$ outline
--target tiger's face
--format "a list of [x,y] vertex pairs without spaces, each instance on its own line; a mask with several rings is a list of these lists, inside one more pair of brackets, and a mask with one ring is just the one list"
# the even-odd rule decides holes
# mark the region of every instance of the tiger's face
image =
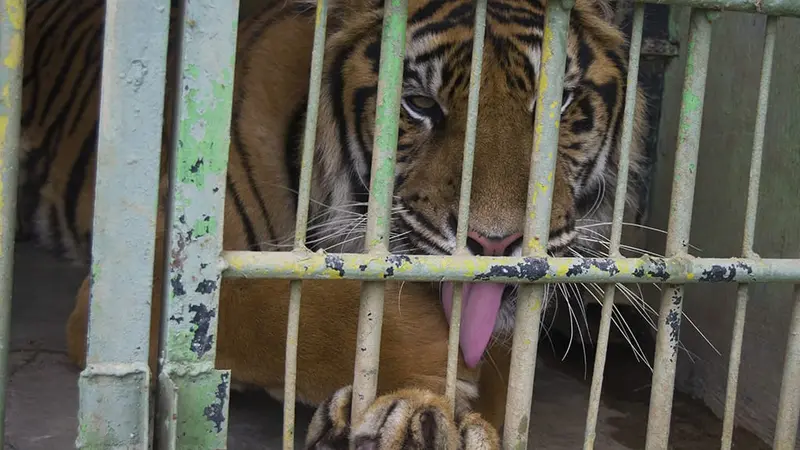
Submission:
[[[395,252],[426,254],[452,254],[456,248],[456,229],[468,106],[475,4],[470,0],[410,0],[392,217],[391,249]],[[468,247],[474,255],[520,255],[526,208],[538,80],[543,40],[544,6],[535,1],[489,0],[488,5],[471,194]],[[547,249],[551,255],[566,255],[579,235],[576,224],[581,220],[607,221],[610,214],[625,90],[627,50],[621,33],[608,22],[595,2],[579,0],[571,15],[550,226]],[[382,13],[377,3],[369,14],[354,8],[340,12],[338,29],[329,37],[326,80],[320,113],[322,152],[326,180],[337,180],[326,193],[328,202],[365,214],[370,173],[379,62]],[[513,324],[515,301],[508,286],[486,283],[471,285],[465,290],[462,318],[462,348],[468,363],[479,358],[492,332],[509,332]],[[453,287],[444,284],[443,301],[448,317]],[[640,156],[636,131],[631,173],[635,173]],[[362,240],[337,250],[363,252]],[[340,223],[328,231],[339,237]]]

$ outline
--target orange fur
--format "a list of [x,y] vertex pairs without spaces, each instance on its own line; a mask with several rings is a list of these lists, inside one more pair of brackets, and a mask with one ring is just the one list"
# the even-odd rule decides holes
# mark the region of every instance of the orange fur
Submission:
[[[99,81],[102,4],[101,0],[31,1],[26,42],[24,140],[20,202],[35,199],[22,215],[19,229],[80,259],[91,231],[95,153],[85,151],[98,119]],[[224,249],[286,250],[294,233],[294,201],[287,143],[301,140],[290,132],[306,102],[314,21],[313,12],[296,9],[306,1],[268,0],[263,11],[242,22],[238,42],[223,243]],[[315,244],[328,250],[360,251],[364,241],[342,242],[348,226],[357,239],[364,231],[356,227],[365,198],[348,184],[357,164],[350,159],[361,150],[352,141],[372,142],[376,99],[361,94],[377,81],[373,46],[383,13],[373,0],[333,0],[331,8],[322,97],[319,112],[315,170],[312,179],[312,219],[329,225]],[[563,248],[559,239],[575,239],[575,222],[579,219],[583,169],[591,168],[611,128],[619,126],[624,90],[624,45],[622,33],[607,22],[607,10],[593,0],[578,0],[573,11],[565,86],[576,94],[561,116],[559,159],[555,171],[551,228],[558,232],[540,244]],[[532,110],[536,84],[523,62],[531,54],[496,55],[504,50],[490,46],[485,51],[469,230],[490,237],[510,236],[523,230],[533,130]],[[455,50],[472,38],[466,27],[452,27],[407,46],[418,53],[439,45],[452,52],[452,89],[423,93],[447,108],[447,121],[427,130],[402,113],[398,173],[403,176],[394,193],[417,216],[420,235],[437,236],[440,254],[452,249],[450,222],[457,205],[464,139],[470,58]],[[437,293],[425,284],[387,284],[379,392],[399,398],[441,410],[443,389],[448,331]],[[234,380],[277,392],[282,389],[288,281],[225,279],[221,286],[216,366],[232,370]],[[350,281],[311,281],[304,283],[298,356],[297,398],[319,406],[349,383],[352,376],[360,283]],[[504,416],[508,360],[506,349],[489,350],[496,367],[485,362],[475,371],[462,366],[459,410],[465,410],[470,386],[478,386],[481,395],[474,406],[498,430]],[[89,279],[83,284],[67,328],[70,355],[78,365],[84,365]],[[155,371],[163,273],[159,264],[154,269],[151,365]],[[630,173],[641,173],[644,102],[638,101]],[[521,34],[542,30],[505,24],[501,7],[488,29],[512,43]],[[614,174],[605,167],[599,176],[608,181],[598,218],[608,217]],[[544,10],[534,2],[507,0],[516,12],[539,18]],[[448,14],[472,1],[452,0],[426,20],[447,23]],[[52,84],[65,66],[65,49],[72,45],[80,50],[61,85]],[[85,173],[73,197],[68,199],[70,178],[83,160]],[[173,85],[167,88],[165,142],[170,142]],[[425,13],[432,0],[409,0],[409,17]],[[163,234],[165,167],[163,163],[158,233]],[[98,8],[80,20],[80,36],[65,25],[91,8]],[[43,107],[52,88],[63,91],[51,109]],[[505,333],[511,328],[513,307],[506,307],[502,320]],[[475,416],[463,415],[461,424],[445,424],[443,431],[476,421]],[[86,109],[79,100],[68,101],[70,92],[86,93]],[[340,149],[342,125],[352,148]],[[608,139],[612,163],[617,156],[617,143]],[[48,58],[38,59],[35,48],[45,48]],[[337,88],[330,79],[340,74],[342,82]],[[390,400],[379,398],[375,412]],[[47,28],[55,16],[61,26]],[[336,59],[346,50],[350,52],[342,62]],[[70,121],[61,124],[65,109]],[[593,58],[580,57],[588,49]]]

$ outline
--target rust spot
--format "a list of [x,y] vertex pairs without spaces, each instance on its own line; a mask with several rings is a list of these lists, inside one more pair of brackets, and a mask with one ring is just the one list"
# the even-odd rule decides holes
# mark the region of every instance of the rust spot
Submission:
[[214,337],[210,332],[210,324],[216,314],[215,309],[210,309],[204,304],[189,304],[189,312],[194,314],[190,322],[194,327],[192,340],[190,346],[191,350],[201,358],[205,354],[211,350],[213,343]]
[[216,400],[212,403],[204,408],[203,415],[210,421],[214,423],[215,432],[219,433],[223,431],[223,425],[225,421],[224,410],[225,404],[227,400],[227,396],[229,380],[229,374],[223,373],[221,376],[221,382],[219,383],[215,394]]
[[338,256],[332,255],[327,255],[325,258],[325,264],[326,268],[337,271],[342,278],[345,275],[344,262],[342,258]]
[[391,255],[386,258],[387,265],[389,264],[384,273],[384,278],[387,278],[393,276],[395,267],[400,268],[405,263],[411,264],[411,260],[408,256],[404,255]]
[[652,269],[648,270],[648,275],[652,277],[662,279],[660,280],[665,281],[670,278],[670,274],[667,270],[666,262],[662,259],[651,259],[652,263]]
[[172,291],[174,296],[182,296],[186,294],[186,292],[182,282],[182,274],[178,273],[175,277],[170,280],[171,288],[172,286]]
[[610,276],[614,276],[620,272],[615,263],[612,259],[594,259],[590,260],[585,260],[579,263],[572,265],[566,273],[567,277],[583,274],[593,267],[605,272]]
[[522,279],[530,281],[536,281],[544,277],[548,274],[550,267],[546,259],[526,257],[523,262],[515,265],[494,265],[486,272],[475,275],[474,280],[482,280],[487,281],[497,277],[502,277]]
[[209,294],[215,291],[217,287],[216,281],[207,279],[205,279],[198,284],[195,292],[203,294]]
[[703,271],[700,280],[707,282],[730,282],[735,280],[739,269],[745,272],[749,275],[752,275],[752,267],[741,262],[736,262],[726,266],[722,265],[714,265],[709,269]]

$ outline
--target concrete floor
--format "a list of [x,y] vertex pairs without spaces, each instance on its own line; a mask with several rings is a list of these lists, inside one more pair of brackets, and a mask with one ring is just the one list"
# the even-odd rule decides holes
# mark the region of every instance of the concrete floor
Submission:
[[[18,243],[12,319],[11,355],[6,424],[6,450],[57,450],[73,448],[77,427],[76,415],[78,370],[69,363],[65,354],[64,325],[71,309],[71,299],[81,280],[82,270],[60,262],[26,244]],[[555,358],[546,343],[540,352],[542,363],[538,364],[531,424],[531,447],[558,450],[582,448],[583,433],[590,378],[584,375],[584,363],[579,351],[564,361]],[[611,348],[605,377],[604,396],[599,416],[598,433],[595,449],[634,450],[644,448],[649,392],[649,372],[643,365],[635,363],[627,350]],[[235,450],[280,448],[281,405],[263,395],[232,393],[229,448]],[[718,448],[721,422],[702,405],[679,394],[675,398],[670,449],[675,450],[694,450]],[[734,449],[765,450],[770,447],[744,430],[736,430]],[[306,409],[298,409],[298,445],[302,438],[311,412]]]

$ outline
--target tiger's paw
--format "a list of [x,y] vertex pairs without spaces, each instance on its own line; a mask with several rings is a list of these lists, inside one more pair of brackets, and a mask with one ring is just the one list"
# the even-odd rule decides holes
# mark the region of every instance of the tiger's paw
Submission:
[[497,431],[477,413],[469,412],[458,415],[455,420],[449,419],[447,402],[443,397],[426,390],[410,389],[379,397],[372,403],[358,423],[352,427],[350,421],[352,388],[348,386],[339,390],[316,410],[311,422],[306,439],[306,448],[335,450],[352,448],[359,450],[440,449],[493,450],[501,448]]

